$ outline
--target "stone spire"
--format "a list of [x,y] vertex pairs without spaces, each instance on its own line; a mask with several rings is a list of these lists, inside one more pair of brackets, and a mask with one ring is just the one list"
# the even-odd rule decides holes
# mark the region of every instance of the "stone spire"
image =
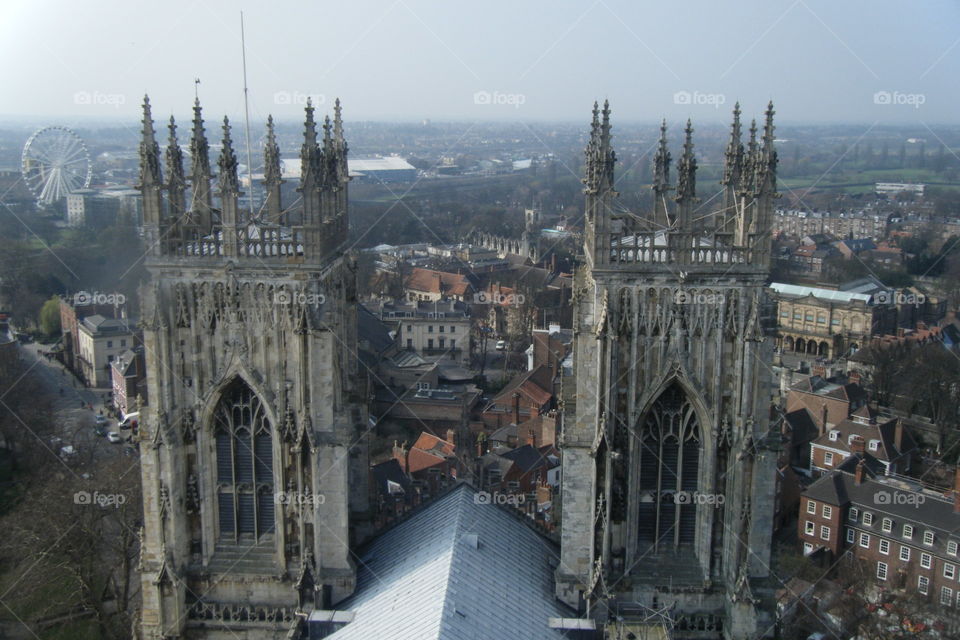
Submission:
[[693,230],[693,205],[697,203],[695,176],[697,168],[697,163],[694,153],[694,146],[692,138],[693,129],[691,122],[688,118],[685,130],[685,140],[681,157],[677,164],[678,180],[675,200],[678,204],[678,225],[680,229],[688,232]]
[[584,239],[585,247],[595,264],[603,263],[609,261],[612,200],[618,195],[614,189],[614,171],[616,156],[611,144],[610,103],[605,101],[601,112],[596,102],[593,108],[590,139],[585,150],[586,160],[585,164],[584,191],[586,198],[586,220],[587,232]]
[[230,134],[230,126],[228,118],[225,116],[223,122],[223,134],[222,149],[218,161],[218,165],[220,170],[219,183],[219,191],[221,195],[232,193],[239,193],[239,185],[237,169],[238,167],[238,162],[232,146],[232,142]]
[[321,252],[322,192],[323,185],[321,173],[322,151],[318,145],[313,102],[308,98],[305,109],[304,140],[301,150],[301,178],[298,190],[301,196],[302,206],[302,213],[300,221],[304,228],[304,253],[311,258],[319,257]]
[[229,121],[225,115],[223,122],[223,133],[222,148],[218,161],[219,171],[219,193],[221,201],[221,219],[223,251],[225,256],[238,256],[239,199],[238,162],[232,144]]
[[145,95],[143,104],[142,137],[139,148],[140,162],[140,178],[137,187],[141,192],[143,203],[143,222],[147,251],[150,255],[161,255],[163,251],[162,242],[165,230],[162,209],[162,178],[160,166],[160,150],[155,138],[149,98]]
[[755,204],[755,187],[756,169],[758,157],[757,132],[756,120],[754,118],[751,122],[748,141],[738,193],[736,236],[736,245],[741,246],[746,246],[748,233],[754,224]]
[[777,171],[778,159],[775,142],[773,117],[775,113],[772,100],[765,111],[765,121],[762,138],[755,151],[756,157],[754,164],[755,176],[754,181],[755,199],[754,212],[750,230],[754,235],[754,252],[758,259],[768,261],[771,242],[770,234],[773,214],[774,200],[779,197],[777,190]]
[[209,158],[209,148],[204,129],[202,115],[202,109],[198,98],[195,98],[193,110],[194,114],[190,149],[191,153],[192,221],[198,225],[203,233],[210,230],[212,223],[212,204],[211,181],[212,177]]
[[175,224],[180,224],[186,212],[185,199],[186,181],[183,166],[183,154],[177,139],[175,119],[171,114],[168,126],[169,133],[166,154],[168,209],[169,216]]
[[264,150],[264,183],[266,194],[266,218],[270,224],[279,224],[282,210],[281,199],[281,186],[284,181],[281,174],[280,152],[276,139],[272,115],[268,115],[267,126],[267,140]]
[[610,121],[610,114],[609,101],[605,99],[602,114],[602,118],[600,126],[600,143],[601,151],[605,154],[610,148],[610,142],[611,138],[610,133],[611,128]]
[[348,146],[344,137],[340,98],[336,98],[334,105],[334,125],[333,129],[334,141],[334,145],[337,151],[338,171],[340,177],[340,181],[344,182],[349,180],[349,171],[347,161]]
[[318,151],[316,125],[314,118],[314,108],[310,99],[308,97],[305,109],[304,140],[301,150],[301,189],[305,182],[311,177],[312,169],[315,164]]
[[776,192],[776,171],[778,160],[775,144],[773,117],[775,113],[771,100],[765,113],[765,122],[760,146],[758,150],[757,165],[756,169],[758,173],[756,184],[756,189],[762,194],[765,189],[771,192]]
[[140,186],[158,186],[162,184],[162,178],[159,159],[160,151],[155,137],[149,97],[145,95],[143,104],[142,137],[139,150],[141,163],[140,170]]
[[667,209],[667,193],[672,188],[669,184],[669,169],[671,161],[671,155],[668,149],[666,132],[668,127],[664,118],[661,123],[658,149],[654,158],[653,181],[652,188],[654,192],[654,228],[658,230],[669,226],[669,219]]
[[738,101],[734,107],[730,138],[726,147],[723,174],[721,180],[724,190],[722,209],[715,217],[715,227],[722,231],[728,231],[726,222],[736,218],[737,196],[737,190],[743,173],[744,163],[744,147],[741,140],[742,132],[740,117],[742,112]]

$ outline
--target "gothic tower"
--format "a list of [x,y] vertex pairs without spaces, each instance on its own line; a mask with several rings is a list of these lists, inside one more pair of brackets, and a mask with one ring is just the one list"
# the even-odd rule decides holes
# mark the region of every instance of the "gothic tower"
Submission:
[[745,151],[739,141],[739,106],[724,174],[724,210],[715,215],[697,206],[693,128],[688,121],[674,185],[669,184],[670,155],[664,123],[654,165],[654,209],[648,214],[625,213],[616,199],[609,105],[594,106],[591,136],[586,149],[584,257],[575,277],[574,376],[563,379],[561,440],[563,456],[561,561],[557,573],[557,596],[602,622],[638,620],[658,610],[675,619],[677,639],[741,639],[771,636],[774,610],[769,573],[778,435],[770,425],[772,344],[769,336],[765,287],[770,261],[770,220],[775,192],[777,159],[774,147],[772,103],[768,109],[762,138]]
[[214,185],[199,102],[194,107],[190,196],[187,204],[181,156],[171,118],[166,183],[163,179],[149,102],[145,97],[140,159],[149,280],[141,291],[150,405],[143,407],[140,433],[144,518],[140,566],[143,598],[141,635],[144,640],[202,638],[258,639],[294,637],[311,610],[331,607],[355,590],[356,572],[349,550],[363,532],[368,508],[364,394],[356,369],[355,267],[346,251],[348,177],[339,103],[332,133],[327,126],[322,147],[317,142],[309,103],[304,147],[303,210],[283,212],[279,199],[279,155],[270,120],[266,159],[267,215],[251,219],[237,204],[241,194],[229,122],[225,117]]

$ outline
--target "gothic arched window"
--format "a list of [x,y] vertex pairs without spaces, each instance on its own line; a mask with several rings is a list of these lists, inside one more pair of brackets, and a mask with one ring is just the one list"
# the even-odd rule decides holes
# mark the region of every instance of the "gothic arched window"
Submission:
[[216,447],[217,498],[219,533],[221,539],[254,542],[274,531],[274,487],[272,429],[259,399],[247,385],[237,381],[224,392],[214,414],[214,430]]
[[683,390],[676,384],[671,384],[651,406],[642,424],[639,463],[640,475],[639,488],[640,492],[638,534],[641,553],[669,549],[692,545],[696,531],[696,507],[694,494],[697,490],[701,445],[700,428],[696,414]]

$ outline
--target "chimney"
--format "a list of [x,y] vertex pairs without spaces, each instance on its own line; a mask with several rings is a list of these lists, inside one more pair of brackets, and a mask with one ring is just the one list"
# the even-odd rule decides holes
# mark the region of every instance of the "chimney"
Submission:
[[850,371],[848,374],[848,382],[851,384],[855,384],[859,385],[861,381],[861,376],[859,371]]
[[536,447],[536,437],[534,429],[530,429],[527,436],[526,443],[533,447]]
[[849,448],[852,453],[864,453],[865,449],[865,443],[864,439],[860,436],[854,436],[850,443]]
[[450,428],[452,429],[447,429],[446,434],[446,441],[452,443],[450,444],[455,444],[455,433],[454,429]]
[[518,425],[520,424],[520,394],[516,392],[513,394],[514,404],[514,423]]
[[855,485],[859,486],[863,482],[865,470],[865,464],[863,460],[860,460],[856,467],[855,472]]
[[826,403],[824,402],[822,406],[821,415],[820,435],[822,435],[826,432],[827,428],[828,408]]
[[954,513],[960,513],[960,466],[955,471],[954,501]]
[[898,452],[902,452],[903,428],[902,421],[899,419],[897,419],[897,423],[895,428],[894,441],[895,446]]

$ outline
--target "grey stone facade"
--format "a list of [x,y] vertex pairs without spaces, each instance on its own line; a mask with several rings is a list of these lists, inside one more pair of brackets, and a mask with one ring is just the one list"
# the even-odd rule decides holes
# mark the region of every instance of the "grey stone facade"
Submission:
[[356,371],[356,317],[355,266],[344,250],[347,227],[347,150],[337,101],[334,121],[326,120],[318,143],[312,105],[307,104],[300,207],[285,211],[279,201],[279,158],[270,121],[265,170],[268,199],[262,216],[240,211],[236,160],[225,118],[217,182],[213,183],[199,102],[194,109],[191,182],[187,185],[172,119],[164,182],[149,104],[145,99],[140,177],[150,280],[142,289],[145,350],[150,402],[144,411],[140,436],[144,505],[141,570],[143,603],[140,630],[141,638],[294,638],[312,608],[329,608],[353,592],[357,576],[349,547],[360,539],[368,511],[365,394]]
[[669,183],[670,158],[664,124],[654,169],[655,211],[638,216],[617,207],[609,110],[594,108],[591,137],[586,150],[584,262],[575,275],[574,376],[563,380],[561,445],[563,454],[561,561],[556,574],[557,597],[600,621],[646,615],[652,610],[665,610],[676,622],[676,638],[751,638],[772,636],[774,607],[769,573],[778,437],[770,422],[772,340],[765,284],[770,263],[770,229],[776,181],[772,104],[759,138],[754,124],[746,148],[741,142],[738,105],[726,155],[721,206],[696,208],[696,161],[689,121],[675,186]]

